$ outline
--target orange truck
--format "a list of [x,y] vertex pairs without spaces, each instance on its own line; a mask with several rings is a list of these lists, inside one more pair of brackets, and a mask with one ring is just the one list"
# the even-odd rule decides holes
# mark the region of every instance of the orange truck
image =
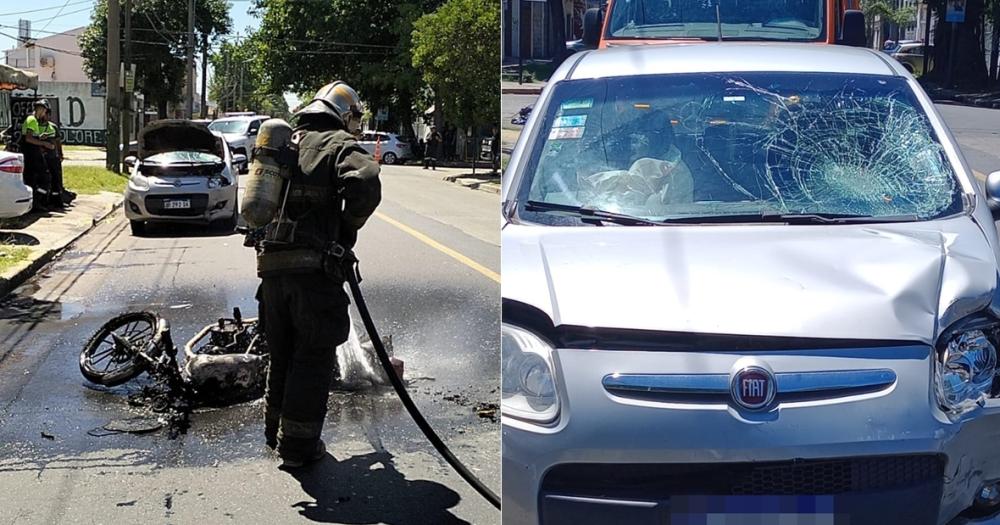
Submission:
[[861,46],[866,45],[864,16],[858,9],[859,0],[608,0],[601,9],[593,8],[586,11],[584,18],[583,39],[570,46],[574,50],[629,45],[702,42],[707,41],[780,41]]

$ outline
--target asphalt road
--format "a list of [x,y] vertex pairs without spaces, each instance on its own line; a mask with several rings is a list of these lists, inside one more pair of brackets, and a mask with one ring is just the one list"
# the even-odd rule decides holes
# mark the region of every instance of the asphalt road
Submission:
[[[288,523],[314,521],[333,523],[499,523],[499,515],[455,474],[424,439],[391,391],[335,391],[331,396],[324,435],[331,456],[306,473],[293,476],[276,468],[279,460],[263,446],[260,401],[195,412],[188,433],[170,441],[163,430],[144,435],[122,434],[93,437],[88,431],[143,412],[129,406],[126,397],[144,383],[143,378],[113,390],[87,386],[76,364],[82,343],[107,319],[126,310],[153,310],[170,320],[177,343],[238,305],[247,316],[256,313],[254,258],[240,236],[217,234],[200,227],[155,228],[148,237],[133,238],[122,215],[118,214],[95,228],[42,273],[0,304],[0,523]],[[473,405],[499,398],[499,234],[497,224],[498,196],[441,181],[442,171],[432,173],[409,167],[386,167],[383,172],[384,203],[362,232],[357,251],[362,262],[363,290],[381,333],[392,335],[396,355],[404,360],[413,398],[453,451],[489,485],[499,492],[499,424],[476,416]]]
[[993,171],[1000,170],[1000,110],[945,104],[936,104],[937,109],[944,119],[958,142],[966,160],[972,169],[978,172],[980,177]]

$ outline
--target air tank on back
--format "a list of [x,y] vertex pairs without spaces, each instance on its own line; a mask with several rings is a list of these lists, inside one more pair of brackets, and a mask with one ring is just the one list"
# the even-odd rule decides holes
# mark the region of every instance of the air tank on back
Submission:
[[264,121],[259,129],[255,144],[254,157],[247,179],[241,214],[247,225],[252,228],[258,228],[269,224],[275,217],[281,202],[284,182],[290,175],[290,167],[279,162],[281,155],[290,146],[293,130],[285,120],[275,118]]

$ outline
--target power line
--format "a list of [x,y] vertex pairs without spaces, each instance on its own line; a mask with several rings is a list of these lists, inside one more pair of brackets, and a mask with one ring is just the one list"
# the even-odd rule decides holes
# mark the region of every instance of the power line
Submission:
[[[43,26],[41,30],[45,30],[51,22],[53,19],[58,18],[69,2],[71,0],[67,0],[64,3],[53,17],[49,18],[45,25]],[[91,8],[87,8],[88,10]]]
[[[30,46],[67,54],[75,56],[83,56],[82,54],[73,51],[69,51],[64,49],[55,48],[35,43],[31,43]],[[17,38],[10,35],[6,33],[0,32],[0,36],[3,36],[17,40]]]
[[[41,8],[31,10],[16,12],[11,12],[3,13],[3,17],[32,13],[57,9],[56,5],[51,7]],[[60,10],[68,6],[72,6],[87,3],[93,3],[93,0],[83,0],[75,2],[65,4],[61,7],[58,7]]]
[[54,19],[80,13],[87,11],[91,11],[93,8],[93,6],[88,6],[88,7],[74,11],[64,13],[47,18],[43,18],[38,20],[33,20],[32,23],[37,23],[45,21],[50,21]]

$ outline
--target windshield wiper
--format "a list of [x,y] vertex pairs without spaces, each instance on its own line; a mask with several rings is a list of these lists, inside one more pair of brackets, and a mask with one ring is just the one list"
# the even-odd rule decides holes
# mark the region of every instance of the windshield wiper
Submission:
[[582,222],[601,223],[607,222],[630,226],[640,225],[655,226],[663,226],[661,222],[633,216],[611,212],[583,206],[568,205],[529,200],[525,204],[526,211],[557,212],[566,213],[578,217]]
[[719,215],[679,217],[664,219],[663,223],[690,223],[694,224],[705,223],[773,223],[796,224],[854,224],[875,223],[914,222],[920,219],[915,215],[875,216],[856,214],[816,213],[750,213],[748,214],[727,214]]

